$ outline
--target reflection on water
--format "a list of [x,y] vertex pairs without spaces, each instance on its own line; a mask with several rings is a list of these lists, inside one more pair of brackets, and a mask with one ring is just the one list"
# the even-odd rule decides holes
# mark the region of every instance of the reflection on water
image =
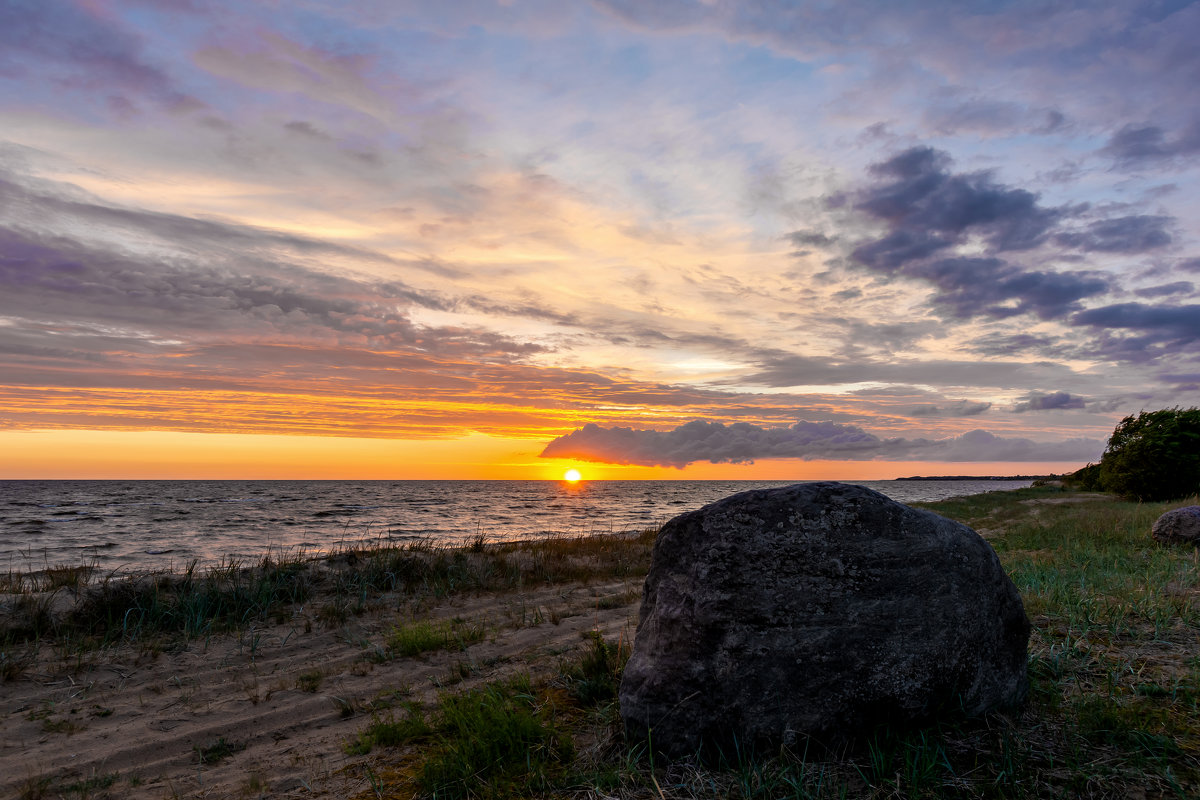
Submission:
[[[791,483],[774,481],[465,481],[0,481],[0,569],[34,569],[53,564],[93,561],[103,569],[177,568],[195,559],[211,564],[227,558],[252,560],[271,550],[322,552],[343,544],[403,542],[426,538],[442,543],[467,543],[481,534],[493,542],[546,536],[629,532],[657,526],[674,516],[736,492]],[[1028,486],[1029,481],[859,481],[901,502],[931,501],[953,496]]]

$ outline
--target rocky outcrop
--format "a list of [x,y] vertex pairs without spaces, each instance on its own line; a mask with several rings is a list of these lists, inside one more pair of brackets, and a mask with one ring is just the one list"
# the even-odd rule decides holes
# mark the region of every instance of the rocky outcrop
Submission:
[[990,546],[968,527],[928,512],[912,509],[863,487],[833,483],[814,483],[738,494],[667,522],[656,539],[635,644],[620,687],[621,712],[628,735],[671,757],[762,745],[794,744],[807,737],[837,748],[858,741],[880,723],[896,726],[919,724],[944,715],[972,716],[1022,701],[1027,693],[1026,650],[1030,627],[1019,596]]
[[1186,543],[1191,544],[1200,544],[1200,506],[1188,506],[1167,511],[1158,518],[1153,525],[1151,535],[1157,541],[1164,544]]

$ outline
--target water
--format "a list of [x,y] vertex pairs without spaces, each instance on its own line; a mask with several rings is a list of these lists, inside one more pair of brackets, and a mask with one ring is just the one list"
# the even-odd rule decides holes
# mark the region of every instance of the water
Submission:
[[[0,570],[30,570],[52,565],[91,563],[104,570],[177,569],[195,560],[204,565],[228,559],[255,560],[268,551],[323,553],[340,545],[400,543],[423,539],[449,544],[466,543],[483,534],[490,541],[522,540],[546,536],[633,532],[660,525],[675,515],[746,489],[788,485],[788,481],[590,481],[574,485],[549,481],[0,481]],[[1030,481],[864,481],[860,483],[902,502],[932,501],[956,496],[1028,486]]]

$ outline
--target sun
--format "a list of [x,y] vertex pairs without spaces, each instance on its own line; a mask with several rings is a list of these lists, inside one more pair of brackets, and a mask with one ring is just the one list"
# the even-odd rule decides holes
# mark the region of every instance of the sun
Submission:
[[563,476],[563,480],[570,483],[575,483],[581,480],[581,474],[578,469],[571,468],[566,471]]

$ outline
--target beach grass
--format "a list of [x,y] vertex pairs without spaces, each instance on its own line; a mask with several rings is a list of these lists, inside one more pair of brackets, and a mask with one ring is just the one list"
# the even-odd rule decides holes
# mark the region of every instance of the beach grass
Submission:
[[348,547],[316,558],[302,553],[269,554],[253,564],[229,561],[203,568],[193,561],[183,571],[133,575],[101,574],[93,565],[76,569],[53,567],[33,573],[10,572],[0,583],[0,679],[21,674],[28,649],[46,641],[74,650],[140,641],[184,641],[243,629],[257,622],[281,622],[298,613],[307,613],[306,600],[320,598],[309,622],[336,626],[365,611],[368,605],[421,598],[436,600],[463,593],[506,592],[548,584],[631,577],[644,572],[655,533],[654,529],[631,535],[551,538],[512,543],[474,544],[464,549],[422,541],[401,545]]

